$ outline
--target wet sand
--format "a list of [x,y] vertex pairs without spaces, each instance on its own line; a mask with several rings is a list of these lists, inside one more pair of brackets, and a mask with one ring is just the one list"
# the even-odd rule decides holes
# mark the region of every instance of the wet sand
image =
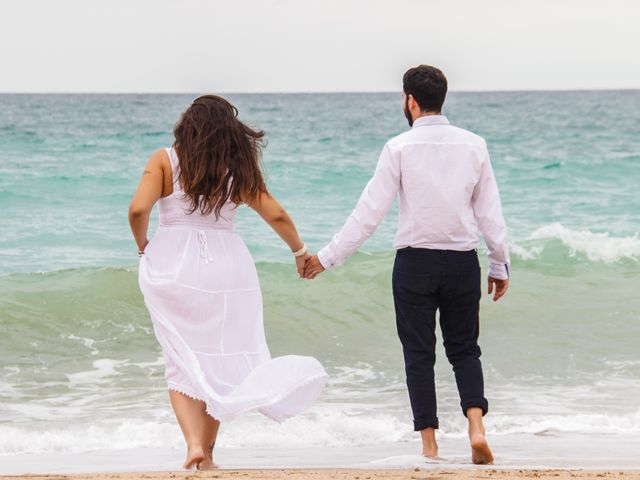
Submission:
[[381,479],[388,480],[457,479],[466,480],[485,479],[500,480],[523,479],[552,479],[556,480],[579,479],[640,479],[640,471],[622,471],[608,470],[596,471],[549,469],[537,470],[502,470],[486,467],[485,468],[443,469],[373,470],[345,469],[296,469],[242,470],[219,470],[204,472],[189,471],[171,472],[100,473],[102,474],[0,476],[2,480],[16,479],[47,480],[133,480],[141,479],[150,480],[170,480],[221,479],[300,480],[372,480]]

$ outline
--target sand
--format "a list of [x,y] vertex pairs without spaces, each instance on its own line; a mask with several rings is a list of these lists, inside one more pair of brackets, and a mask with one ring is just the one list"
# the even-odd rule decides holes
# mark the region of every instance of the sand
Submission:
[[552,479],[556,480],[577,479],[599,479],[603,478],[640,480],[640,471],[625,471],[605,470],[597,471],[550,469],[538,470],[501,470],[490,468],[443,469],[425,470],[417,468],[408,470],[368,470],[346,469],[280,469],[258,470],[220,470],[205,472],[188,471],[172,472],[103,473],[99,474],[0,476],[2,480],[27,478],[31,480],[135,480],[139,479],[152,480],[162,480],[229,479],[243,479],[278,480],[282,479],[301,480],[374,480],[378,479],[391,480],[450,480],[458,479],[465,480],[486,479],[499,480],[522,479]]

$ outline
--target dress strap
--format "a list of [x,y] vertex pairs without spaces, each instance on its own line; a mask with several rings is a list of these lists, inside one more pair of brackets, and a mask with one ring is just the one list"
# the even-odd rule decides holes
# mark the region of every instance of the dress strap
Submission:
[[173,147],[166,147],[165,150],[170,160],[171,166],[174,171],[178,163],[178,161],[176,153]]
[[176,151],[173,147],[167,147],[165,149],[169,158],[172,170],[172,174],[174,187],[174,190],[178,180],[178,171],[179,163]]

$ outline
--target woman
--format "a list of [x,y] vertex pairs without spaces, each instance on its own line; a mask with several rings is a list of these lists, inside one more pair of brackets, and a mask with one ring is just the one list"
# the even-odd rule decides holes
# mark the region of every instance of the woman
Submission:
[[[129,209],[129,219],[140,257],[139,284],[152,320],[155,334],[162,348],[171,403],[187,444],[186,468],[210,469],[215,467],[212,454],[220,423],[254,409],[278,421],[299,413],[316,400],[324,385],[327,374],[315,358],[290,355],[271,359],[264,335],[261,292],[254,262],[242,239],[233,232],[232,220],[239,204],[247,204],[263,218],[292,250],[299,275],[309,257],[292,221],[286,212],[267,190],[260,166],[263,132],[253,130],[238,120],[236,108],[221,97],[208,95],[197,98],[182,115],[174,130],[175,140],[172,148],[158,150],[150,158]],[[156,201],[159,206],[159,226],[151,241],[147,240],[149,216]]]

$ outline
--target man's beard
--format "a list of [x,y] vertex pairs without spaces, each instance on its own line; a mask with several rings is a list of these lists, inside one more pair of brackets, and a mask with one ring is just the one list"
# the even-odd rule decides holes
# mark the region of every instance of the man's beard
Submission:
[[408,105],[408,95],[405,99],[405,103],[404,106],[403,111],[410,127],[412,127],[414,122],[410,111]]

